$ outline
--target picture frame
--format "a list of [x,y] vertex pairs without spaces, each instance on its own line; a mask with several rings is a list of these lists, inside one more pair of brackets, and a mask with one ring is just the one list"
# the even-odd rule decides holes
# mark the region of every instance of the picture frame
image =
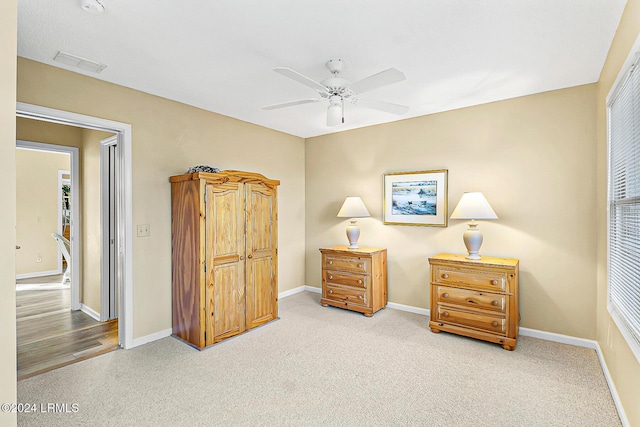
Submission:
[[448,227],[448,170],[444,169],[432,170],[409,172],[384,173],[383,184],[384,191],[383,204],[384,225],[402,225]]

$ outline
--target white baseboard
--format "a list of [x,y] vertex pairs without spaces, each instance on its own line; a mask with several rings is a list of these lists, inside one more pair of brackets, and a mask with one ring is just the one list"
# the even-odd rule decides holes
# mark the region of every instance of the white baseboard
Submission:
[[630,427],[630,424],[623,407],[621,401],[605,360],[600,347],[598,343],[595,341],[596,348],[596,352],[598,356],[602,370],[609,388],[611,395],[619,415],[621,422],[624,427]]
[[527,328],[521,327],[519,329],[519,335],[532,337],[554,342],[592,349],[596,350],[598,345],[596,341],[549,332]]
[[97,312],[91,308],[82,303],[81,306],[81,311],[88,315],[94,319],[100,322],[100,313]]
[[278,296],[279,299],[286,298],[286,297],[294,295],[301,292],[307,291],[315,293],[321,293],[321,289],[319,288],[308,286],[304,286],[304,285],[285,291],[279,293]]
[[62,274],[62,272],[58,270],[52,270],[48,271],[30,273],[16,274],[16,279],[25,279],[49,276]]
[[141,337],[133,339],[130,346],[127,348],[129,349],[143,345],[157,340],[171,336],[172,332],[172,329],[166,329],[161,331]]
[[428,309],[412,306],[400,304],[398,303],[388,302],[386,307],[399,310],[412,313],[423,315],[427,317],[430,317],[430,310]]

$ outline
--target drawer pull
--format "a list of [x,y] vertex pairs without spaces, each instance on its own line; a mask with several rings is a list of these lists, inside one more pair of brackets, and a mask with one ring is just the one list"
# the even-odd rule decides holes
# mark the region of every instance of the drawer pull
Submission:
[[442,278],[447,279],[449,278],[449,275],[448,274],[444,274],[443,273]]
[[329,290],[328,293],[331,294],[333,293],[333,290]]
[[364,296],[360,295],[359,294],[358,299],[362,300],[364,298],[362,297]]
[[363,266],[363,264],[362,263],[358,263],[357,266],[358,268],[362,268]]
[[334,262],[330,260],[329,262],[328,260],[328,264],[330,264],[330,265]]
[[443,296],[444,298],[448,298],[449,296],[449,294],[448,293],[444,293]]
[[496,327],[498,326],[498,322],[497,321],[493,321],[492,324],[495,328]]
[[498,281],[494,279],[494,280],[491,281],[491,284],[494,285],[498,285]]
[[359,279],[358,282],[360,284],[364,283],[363,282],[362,279]]
[[448,317],[449,315],[450,314],[446,311],[444,312],[443,313],[443,317]]
[[329,275],[329,279],[332,279],[333,278],[332,275]]
[[496,300],[492,301],[492,305],[495,306],[499,305],[498,304],[498,302],[499,301]]

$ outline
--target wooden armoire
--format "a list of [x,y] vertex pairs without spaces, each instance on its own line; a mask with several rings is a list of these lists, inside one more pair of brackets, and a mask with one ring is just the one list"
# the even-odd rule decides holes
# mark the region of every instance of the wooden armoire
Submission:
[[278,314],[277,259],[277,189],[279,182],[255,173],[228,170],[217,173],[195,173],[170,177],[172,189],[172,329],[173,335],[197,348],[201,349],[276,319]]

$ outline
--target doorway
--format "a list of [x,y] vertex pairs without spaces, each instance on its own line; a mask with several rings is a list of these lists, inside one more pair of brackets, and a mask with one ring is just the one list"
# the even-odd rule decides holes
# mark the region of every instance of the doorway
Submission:
[[16,116],[26,118],[114,133],[117,141],[118,148],[114,153],[114,172],[117,176],[114,187],[113,196],[115,200],[115,212],[119,219],[115,227],[116,238],[114,242],[115,262],[115,274],[119,288],[116,294],[119,321],[118,326],[119,345],[126,349],[135,346],[133,338],[133,293],[132,284],[133,272],[132,195],[131,146],[132,142],[131,131],[131,125],[119,122],[18,102],[16,108]]
[[[20,137],[33,138],[48,142],[29,142],[18,139],[16,146],[17,241],[22,248],[16,255],[16,274],[17,375],[21,379],[118,349],[118,324],[116,311],[106,312],[101,309],[101,295],[117,295],[117,280],[101,282],[101,248],[94,241],[109,239],[114,242],[113,233],[117,228],[114,192],[117,186],[115,173],[107,175],[111,197],[104,198],[105,204],[98,195],[101,189],[100,155],[104,154],[100,147],[101,140],[107,133],[70,126],[18,118],[17,130]],[[112,213],[102,216],[108,223],[104,229],[112,230],[111,235],[102,236],[101,211]],[[116,160],[112,157],[105,162],[113,164]],[[61,256],[67,264],[64,271]],[[80,222],[83,230],[78,232]]]

